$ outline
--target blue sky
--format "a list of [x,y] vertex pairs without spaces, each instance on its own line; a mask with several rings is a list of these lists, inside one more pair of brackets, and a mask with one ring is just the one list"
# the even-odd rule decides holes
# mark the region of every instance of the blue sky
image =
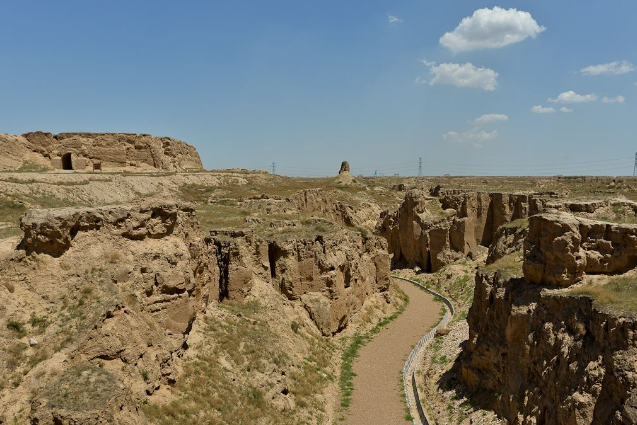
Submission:
[[[293,175],[336,174],[341,160],[349,160],[354,174],[416,174],[418,157],[423,157],[424,174],[630,174],[637,145],[637,30],[637,1],[548,0],[487,2],[472,0],[261,1],[13,1],[0,0],[0,132],[18,134],[33,130],[51,131],[137,132],[178,138],[197,146],[206,168],[267,168],[276,161],[278,172]],[[473,121],[486,114],[498,114],[481,120],[493,122],[478,125]],[[469,80],[453,71],[468,71]],[[466,27],[459,27],[463,18],[470,18]],[[500,47],[501,39],[516,41]],[[497,26],[503,19],[512,25]]]

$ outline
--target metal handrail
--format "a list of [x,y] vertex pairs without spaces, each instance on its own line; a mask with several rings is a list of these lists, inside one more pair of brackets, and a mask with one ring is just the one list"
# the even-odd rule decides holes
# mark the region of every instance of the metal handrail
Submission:
[[[428,288],[418,282],[397,276],[393,276],[393,278],[402,280],[412,284],[442,300],[447,309],[441,321],[427,334],[419,341],[411,352],[403,368],[403,385],[407,404],[410,415],[412,416],[414,425],[428,425],[433,424],[428,418],[425,410],[420,401],[416,380],[414,367],[416,359],[421,356],[426,345],[430,341],[434,338],[436,333],[439,328],[446,325],[451,319],[455,313],[455,311],[451,301],[439,293]],[[414,407],[411,401],[410,383],[415,403]],[[416,412],[413,411],[415,406]]]

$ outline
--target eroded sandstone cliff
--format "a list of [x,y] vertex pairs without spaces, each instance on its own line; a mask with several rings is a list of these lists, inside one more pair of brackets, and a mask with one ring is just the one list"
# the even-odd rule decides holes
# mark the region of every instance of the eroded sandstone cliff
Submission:
[[527,281],[540,284],[549,284],[561,286],[568,286],[580,280],[584,274],[601,274],[622,273],[637,267],[637,225],[624,225],[590,220],[577,217],[564,213],[545,213],[530,218],[529,234],[524,243],[525,252],[524,273]]
[[589,296],[580,296],[561,288],[575,284],[586,273],[592,274],[625,272],[635,267],[635,234],[637,226],[596,222],[563,213],[543,213],[530,217],[525,246],[523,269],[516,270],[515,260],[511,259],[509,268],[493,272],[481,271],[477,272],[473,304],[468,314],[469,335],[458,365],[462,382],[481,406],[492,409],[512,424],[637,424],[637,324],[634,319],[600,307]]
[[211,231],[220,260],[221,270],[220,298],[243,299],[250,290],[254,279],[266,281],[289,299],[302,303],[318,327],[324,335],[332,335],[345,327],[353,314],[360,310],[363,303],[370,295],[386,291],[390,282],[390,259],[384,239],[376,236],[365,236],[358,232],[343,230],[314,237],[293,237],[265,239],[257,236],[250,230]]
[[637,423],[637,337],[635,320],[606,313],[596,308],[590,298],[563,295],[544,287],[527,283],[522,279],[508,278],[500,273],[477,273],[474,300],[468,318],[470,333],[461,358],[461,379],[479,405],[493,410],[513,424],[620,424]]
[[440,197],[431,197],[421,190],[412,190],[406,193],[405,199],[397,211],[385,214],[377,229],[379,233],[387,238],[389,245],[389,252],[394,254],[393,260],[394,264],[411,266],[416,265],[426,271],[436,271],[448,264],[465,256],[474,256],[480,250],[490,246],[496,237],[499,227],[514,220],[528,217],[542,209],[542,200],[526,194],[447,192],[441,193]]
[[[269,394],[265,406],[275,417],[295,409],[325,410],[315,405],[322,395],[298,389],[300,376],[326,383],[326,375],[304,370],[307,358],[324,368],[330,368],[329,344],[320,337],[341,331],[366,300],[389,289],[389,257],[384,239],[344,229],[312,237],[259,238],[251,230],[218,231],[204,237],[191,206],[167,202],[151,201],[132,206],[30,210],[20,219],[24,235],[14,252],[3,251],[0,261],[0,322],[0,343],[8,347],[0,356],[0,369],[5,379],[0,385],[0,423],[16,419],[36,424],[75,423],[148,423],[142,408],[149,400],[172,401],[170,389],[183,379],[191,383],[202,357],[209,368],[225,368],[213,386],[242,395],[249,404],[250,391],[234,387],[248,385],[250,390]],[[240,341],[229,359],[209,354],[231,349],[206,338],[250,338],[245,343]],[[248,361],[241,348],[265,343],[266,357]],[[259,370],[259,376],[250,380],[249,371]],[[190,394],[186,383],[177,390]]]
[[0,162],[0,170],[15,170],[29,163],[52,169],[91,169],[91,164],[101,163],[103,168],[112,170],[131,169],[159,170],[168,171],[202,170],[203,166],[197,150],[191,145],[169,137],[156,137],[145,134],[119,133],[66,133],[54,134],[42,132],[32,132],[20,136],[4,135],[0,134],[0,151],[5,155]]
[[[0,317],[7,318],[20,330],[30,321],[34,332],[28,346],[9,333],[4,340],[16,357],[4,357],[7,383],[18,389],[2,395],[0,414],[9,419],[21,410],[29,412],[31,422],[41,424],[66,423],[136,423],[141,420],[134,407],[144,395],[151,394],[163,384],[175,383],[178,373],[174,360],[181,355],[193,321],[218,294],[219,273],[214,246],[200,237],[199,224],[192,209],[169,203],[144,203],[134,208],[112,207],[88,209],[36,210],[28,212],[22,219],[24,238],[17,250],[0,262],[3,289],[11,288],[0,310]],[[108,367],[98,367],[97,361],[108,361]]]

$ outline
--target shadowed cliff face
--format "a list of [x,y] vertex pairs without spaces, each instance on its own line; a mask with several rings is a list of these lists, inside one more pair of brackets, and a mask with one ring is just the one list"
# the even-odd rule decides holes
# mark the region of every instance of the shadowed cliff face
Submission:
[[[478,401],[513,423],[582,424],[601,423],[616,424],[637,423],[637,324],[634,318],[611,313],[612,309],[602,310],[590,297],[578,295],[564,288],[575,284],[587,274],[606,274],[627,272],[635,267],[637,226],[598,222],[577,217],[570,214],[553,212],[535,215],[529,219],[528,235],[524,241],[523,278],[510,278],[502,271],[477,273],[473,303],[468,316],[469,338],[464,348],[459,367],[461,379]],[[634,287],[634,273],[621,278]],[[608,279],[595,286],[601,294]],[[633,296],[632,292],[624,291],[625,297]]]
[[[394,254],[393,265],[418,265],[422,270],[435,271],[467,255],[474,256],[479,250],[490,246],[498,235],[497,231],[499,227],[514,220],[528,217],[542,209],[543,201],[526,194],[476,193],[448,192],[436,197],[430,197],[424,191],[412,190],[407,193],[404,201],[395,213],[386,213],[377,229],[388,241],[390,253]],[[432,203],[441,211],[435,212]]]
[[266,281],[288,298],[301,303],[324,335],[332,335],[345,327],[351,316],[359,310],[368,296],[388,290],[390,280],[390,261],[385,242],[382,238],[374,236],[364,236],[358,232],[344,230],[333,234],[320,235],[314,238],[292,237],[281,240],[266,240],[257,236],[249,230],[236,231],[213,231],[212,236],[218,252],[221,271],[220,298],[243,299],[250,291],[255,279]]
[[637,341],[636,324],[633,319],[613,316],[594,308],[591,298],[569,296],[553,291],[546,287],[530,284],[519,278],[507,278],[497,272],[493,274],[479,272],[476,277],[474,301],[468,317],[470,332],[460,363],[461,380],[481,406],[492,409],[514,424],[589,424],[593,423],[616,424],[637,423]]

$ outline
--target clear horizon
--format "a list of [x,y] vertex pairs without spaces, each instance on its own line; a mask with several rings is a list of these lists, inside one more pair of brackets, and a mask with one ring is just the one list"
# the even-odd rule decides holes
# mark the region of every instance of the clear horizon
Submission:
[[627,0],[600,2],[504,1],[497,3],[464,0],[431,4],[411,0],[393,4],[376,0],[369,2],[340,2],[302,3],[287,1],[190,2],[186,5],[166,1],[89,3],[83,2],[0,2],[0,53],[4,60],[0,83],[0,133],[20,134],[38,130],[56,133],[77,131],[146,133],[180,139],[197,147],[206,169],[241,168],[269,170],[274,161],[277,173],[295,176],[336,175],[341,161],[349,160],[353,174],[418,175],[418,157],[423,159],[423,175],[632,175],[637,141],[637,57],[635,17],[637,4]]

